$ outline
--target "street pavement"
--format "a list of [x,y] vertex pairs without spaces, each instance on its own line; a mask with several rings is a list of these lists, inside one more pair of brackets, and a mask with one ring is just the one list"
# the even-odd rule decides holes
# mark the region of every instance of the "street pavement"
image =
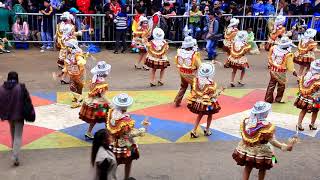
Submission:
[[[172,61],[176,52],[173,48],[169,55],[172,64],[167,71],[164,86],[152,88],[148,86],[149,82],[149,72],[134,70],[133,65],[137,55],[128,53],[115,55],[110,50],[94,55],[97,60],[104,60],[112,65],[112,70],[108,80],[110,87],[111,95],[124,91],[132,94],[136,100],[135,104],[130,111],[138,120],[150,115],[153,126],[146,138],[139,139],[141,152],[141,158],[134,162],[132,176],[139,180],[172,180],[230,180],[241,179],[242,167],[237,166],[231,157],[232,153],[240,138],[238,131],[240,117],[244,116],[256,100],[263,100],[264,91],[269,79],[266,52],[256,56],[248,56],[250,65],[245,81],[246,87],[230,89],[221,97],[222,107],[222,112],[216,116],[212,126],[213,134],[210,138],[202,138],[198,141],[193,141],[187,136],[195,116],[188,112],[184,104],[180,109],[175,109],[171,103],[180,83],[179,76]],[[24,136],[34,139],[28,141],[25,137],[23,150],[21,154],[21,167],[13,168],[10,158],[9,135],[6,123],[0,123],[0,179],[47,180],[85,180],[92,179],[92,169],[89,164],[90,152],[90,142],[85,142],[82,136],[84,130],[87,126],[77,119],[71,121],[70,117],[76,117],[77,112],[68,109],[68,86],[63,86],[52,79],[52,72],[57,71],[56,60],[58,56],[58,52],[49,52],[41,53],[35,49],[26,51],[18,50],[10,54],[0,55],[0,81],[4,80],[8,71],[14,70],[19,73],[21,81],[27,84],[28,88],[33,95],[33,100],[38,104],[36,110],[39,114],[37,122],[27,126]],[[320,155],[319,132],[307,132],[300,134],[301,139],[292,153],[276,151],[279,162],[267,175],[267,179],[287,180],[320,180],[319,166]],[[294,134],[294,125],[299,111],[292,106],[296,89],[296,79],[289,74],[288,90],[285,98],[287,105],[275,105],[271,116],[273,122],[277,125],[278,135],[283,142]],[[228,86],[231,70],[216,65],[216,80],[220,86]],[[222,53],[217,60],[223,62],[227,57]],[[123,177],[123,168],[121,165],[118,170],[119,177]],[[257,179],[257,171],[253,171],[252,179]],[[60,116],[53,113],[64,114]]]

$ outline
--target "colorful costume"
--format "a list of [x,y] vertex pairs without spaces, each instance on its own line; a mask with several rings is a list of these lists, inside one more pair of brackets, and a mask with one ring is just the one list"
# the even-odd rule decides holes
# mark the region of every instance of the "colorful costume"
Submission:
[[141,15],[139,22],[139,26],[136,31],[133,32],[133,37],[131,47],[139,50],[138,51],[138,52],[145,53],[146,51],[146,45],[151,34],[151,28],[150,30],[149,26],[145,28],[142,27],[142,23],[147,22],[148,22],[148,19],[146,17],[142,16]]
[[67,41],[65,45],[67,46],[66,63],[65,67],[62,72],[67,72],[70,77],[70,91],[72,92],[73,96],[73,103],[71,107],[73,108],[80,107],[80,103],[82,102],[82,97],[81,97],[84,84],[83,81],[83,76],[84,74],[87,55],[83,53],[81,49],[78,47],[78,43],[77,40],[72,39],[68,41]]
[[236,36],[234,41],[231,46],[230,53],[230,54],[225,65],[226,68],[233,68],[237,69],[242,70],[246,68],[249,68],[249,63],[248,65],[247,57],[244,55],[250,51],[251,47],[247,42],[248,38],[248,33],[245,31],[239,31]]
[[[180,89],[174,101],[177,107],[178,106],[179,106],[187,89],[189,85],[189,83],[192,87],[193,81],[194,77],[195,79],[197,69],[198,69],[201,63],[200,54],[199,52],[195,51],[195,46],[197,46],[191,36],[187,36],[183,41],[181,49],[177,49],[177,55],[175,58],[175,62],[180,75],[181,81]],[[186,49],[191,48],[190,51]]]
[[305,110],[310,113],[311,112],[318,112],[320,107],[320,76],[319,72],[320,68],[320,60],[316,60],[311,63],[311,69],[306,75],[301,77],[299,81],[299,94],[294,104],[297,108]]
[[265,99],[266,102],[273,103],[274,100],[273,95],[274,90],[278,84],[277,94],[278,93],[276,98],[275,99],[276,102],[281,102],[282,97],[285,90],[285,85],[287,81],[286,74],[287,70],[292,71],[290,72],[295,72],[294,68],[293,59],[294,55],[291,52],[291,46],[293,46],[292,42],[289,38],[285,36],[286,37],[282,37],[278,45],[271,47],[268,59],[270,59],[268,61],[270,72],[271,79],[270,79],[266,94]]
[[107,117],[107,114],[110,107],[110,104],[106,98],[105,95],[108,89],[108,85],[105,81],[105,77],[109,74],[111,69],[111,65],[107,64],[103,61],[101,61],[90,71],[93,75],[93,77],[91,81],[90,92],[88,93],[88,97],[82,105],[80,112],[80,117],[79,118],[88,123],[104,123]]
[[235,37],[238,32],[239,31],[237,27],[239,23],[239,19],[233,18],[230,21],[230,23],[225,31],[223,43],[224,45],[223,49],[229,54],[230,52],[231,46],[233,42]]
[[274,44],[280,38],[286,34],[286,29],[283,25],[286,19],[284,16],[280,15],[278,15],[275,20],[274,26],[272,31],[269,36],[268,42],[265,45],[265,50],[267,51],[271,50],[270,49]]
[[148,43],[147,44],[147,57],[146,62],[145,64],[149,67],[155,69],[164,69],[170,66],[170,62],[168,60],[167,54],[169,47],[168,43],[164,40],[164,34],[163,30],[159,28],[155,28],[153,31],[153,38],[155,38]]
[[273,145],[280,148],[284,151],[289,150],[287,145],[276,140],[274,136],[275,132],[275,126],[270,122],[266,120],[268,114],[271,110],[271,104],[263,102],[257,102],[252,109],[250,117],[243,120],[240,125],[240,129],[242,138],[242,141],[239,143],[232,156],[239,166],[247,166],[257,168],[255,169],[267,170],[271,169],[276,162],[276,158],[274,156],[273,148],[270,146]]
[[316,36],[317,32],[315,29],[309,29],[304,33],[304,37],[299,41],[298,49],[299,50],[295,52],[294,56],[294,62],[297,64],[304,66],[310,66],[310,63],[315,60],[315,56],[314,52],[317,48],[317,42],[316,42],[312,39]]
[[192,90],[190,95],[188,98],[188,104],[187,106],[190,111],[196,114],[208,115],[217,113],[219,112],[221,108],[216,98],[217,98],[218,94],[216,91],[217,87],[217,85],[213,80],[214,73],[215,69],[213,64],[211,63],[202,63],[198,71],[198,75],[193,81]]
[[138,146],[135,141],[133,137],[143,136],[145,133],[145,128],[135,129],[134,130],[135,122],[128,113],[123,113],[124,108],[126,110],[131,104],[132,106],[133,101],[132,97],[131,97],[126,94],[121,94],[113,98],[113,103],[116,107],[109,110],[106,125],[107,129],[114,140],[110,146],[111,151],[112,150],[116,157],[118,164],[125,164],[130,161],[135,159],[135,160],[139,158],[139,153]]

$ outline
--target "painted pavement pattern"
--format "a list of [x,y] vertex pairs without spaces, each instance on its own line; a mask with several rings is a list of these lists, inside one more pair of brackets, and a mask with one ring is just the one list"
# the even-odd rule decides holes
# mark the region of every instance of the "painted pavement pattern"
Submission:
[[[191,139],[189,133],[193,127],[193,123],[197,115],[191,113],[187,108],[185,101],[179,109],[175,107],[172,102],[177,92],[172,90],[158,91],[131,91],[125,92],[134,97],[134,104],[129,110],[132,116],[136,121],[136,127],[139,127],[143,119],[148,116],[152,124],[148,129],[146,136],[137,139],[139,144],[170,143],[203,142],[212,141],[236,141],[240,139],[239,122],[249,114],[251,108],[255,102],[264,98],[265,91],[257,89],[228,89],[219,98],[219,102],[222,108],[220,112],[214,115],[214,120],[211,126],[213,135],[209,137],[200,136],[198,139]],[[90,146],[91,142],[85,140],[84,133],[89,125],[77,118],[80,109],[70,109],[71,95],[66,92],[53,92],[51,93],[32,93],[32,99],[36,110],[37,118],[35,123],[27,123],[24,129],[23,136],[23,149],[69,148],[70,147],[81,147]],[[299,110],[292,105],[295,100],[297,89],[287,89],[285,97],[286,104],[274,104],[272,114],[267,118],[277,126],[276,133],[277,137],[281,139],[286,139],[292,136],[296,133],[295,128],[299,112]],[[4,151],[9,150],[10,144],[9,128],[7,122],[0,122],[0,151]],[[306,127],[306,131],[299,133],[300,138],[320,138],[320,132],[316,131],[309,131]],[[107,94],[109,99],[120,92],[112,91]],[[305,128],[311,120],[309,114],[303,124]],[[97,124],[93,132],[106,126],[103,124]],[[204,117],[201,126],[206,126]],[[199,133],[203,135],[202,129],[198,128]]]

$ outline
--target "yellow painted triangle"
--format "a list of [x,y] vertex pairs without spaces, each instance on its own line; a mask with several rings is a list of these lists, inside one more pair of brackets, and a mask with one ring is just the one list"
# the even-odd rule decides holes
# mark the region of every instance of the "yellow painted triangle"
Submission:
[[0,152],[3,151],[7,151],[11,149],[6,146],[2,144],[0,144]]
[[252,89],[227,89],[221,94],[228,96],[234,97],[237,98],[241,98],[243,97],[252,91]]
[[190,136],[190,132],[189,132],[177,140],[176,143],[185,143],[189,142],[187,143],[194,142],[207,142],[209,141],[207,137],[205,136],[204,135],[202,128],[198,128],[197,130],[197,134],[200,136],[197,138],[191,138]]
[[150,144],[165,143],[171,143],[170,141],[156,136],[147,133],[147,134],[144,135],[146,136],[140,137],[135,138],[135,140],[136,140],[138,144]]
[[61,148],[80,147],[84,147],[91,146],[91,144],[80,140],[72,136],[57,131],[52,133],[24,146],[23,149],[42,149],[57,148]]

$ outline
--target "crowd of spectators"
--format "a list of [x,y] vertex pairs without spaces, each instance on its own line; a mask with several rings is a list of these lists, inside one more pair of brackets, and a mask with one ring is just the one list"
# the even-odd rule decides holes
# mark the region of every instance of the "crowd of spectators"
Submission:
[[[168,0],[133,0],[133,3],[129,0],[28,0],[0,0],[1,4],[0,9],[0,38],[11,32],[15,33],[12,37],[16,40],[24,40],[47,41],[43,44],[43,48],[52,49],[52,44],[48,42],[53,40],[53,14],[60,13],[74,9],[73,13],[94,14],[105,14],[105,17],[80,17],[76,18],[76,29],[94,29],[94,33],[86,33],[81,39],[85,41],[99,41],[103,40],[112,41],[116,39],[113,35],[117,30],[120,35],[124,34],[123,30],[116,28],[121,23],[113,21],[117,18],[119,19],[118,13],[124,14],[143,14],[151,17],[155,13],[161,14],[163,18],[158,19],[158,23],[162,23],[167,38],[171,40],[181,40],[183,37],[183,29],[186,23],[191,30],[191,35],[198,39],[204,39],[209,30],[209,14],[213,13],[219,24],[218,32],[222,34],[231,17],[226,16],[222,16],[222,14],[231,14],[234,16],[259,16],[254,22],[248,21],[244,23],[244,29],[252,28],[258,39],[266,39],[266,31],[260,27],[266,27],[268,19],[262,16],[268,16],[276,14],[276,10],[283,12],[284,15],[320,15],[320,0],[279,0],[278,7],[275,0],[247,0],[245,9],[245,0]],[[16,15],[16,13],[40,13],[44,16],[36,16]],[[174,15],[191,15],[188,19],[182,17],[178,18],[170,18]],[[131,18],[127,19],[127,27],[131,26],[132,22]],[[293,26],[295,22],[300,20],[296,20],[289,23]],[[319,26],[319,20],[314,23]],[[104,29],[104,37],[102,34],[102,29]],[[120,29],[132,29],[122,27]],[[130,36],[128,30],[126,35]],[[134,3],[134,8],[130,5]],[[320,27],[316,27],[319,32]]]

